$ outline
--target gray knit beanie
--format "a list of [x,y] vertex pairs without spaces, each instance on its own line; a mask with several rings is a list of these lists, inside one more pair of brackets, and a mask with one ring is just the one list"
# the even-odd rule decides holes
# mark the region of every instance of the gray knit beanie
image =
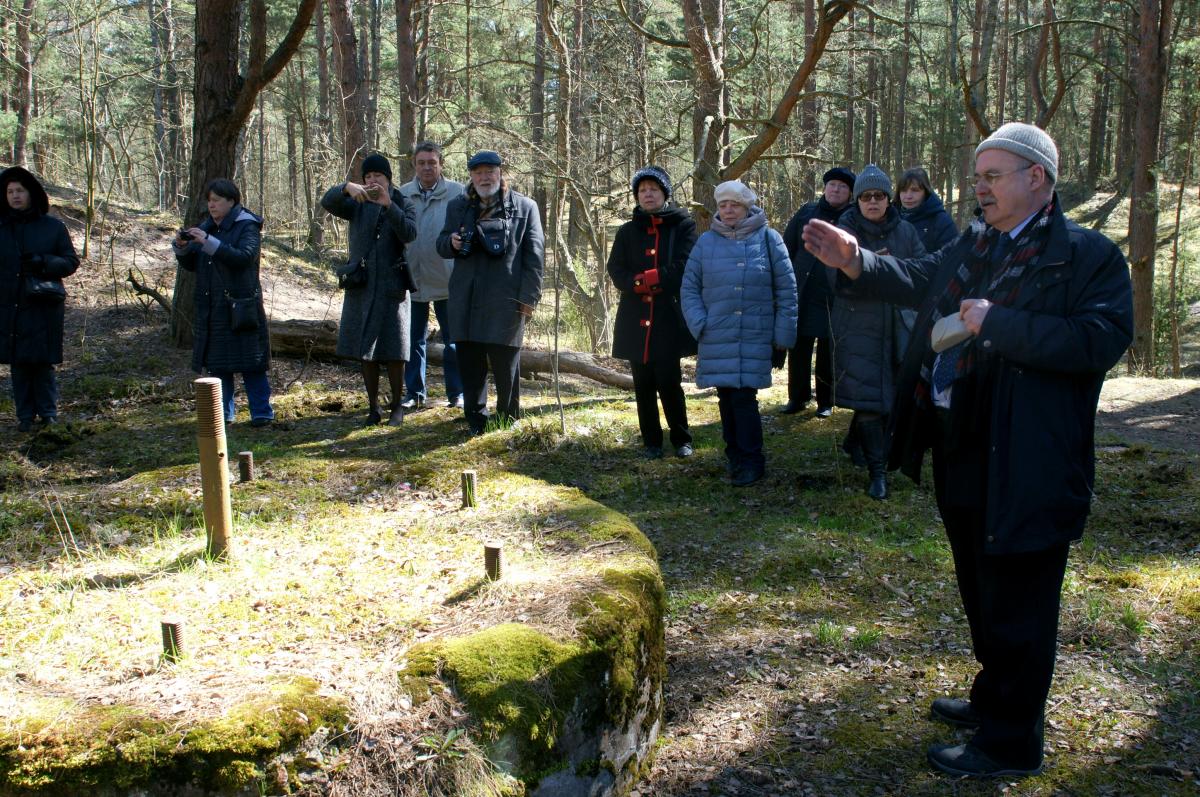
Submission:
[[853,187],[853,198],[856,202],[862,193],[872,190],[879,190],[891,197],[893,192],[890,177],[875,164],[868,164],[856,178]]
[[1010,122],[1001,126],[977,146],[975,153],[976,157],[982,152],[991,149],[998,149],[1010,152],[1022,158],[1043,166],[1051,182],[1057,182],[1058,168],[1058,150],[1052,138],[1042,129],[1030,124],[1017,122]]

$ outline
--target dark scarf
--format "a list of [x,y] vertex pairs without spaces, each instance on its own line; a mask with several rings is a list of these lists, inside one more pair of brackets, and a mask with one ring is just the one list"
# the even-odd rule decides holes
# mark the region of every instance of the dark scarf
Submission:
[[[999,235],[1008,235],[986,224],[980,216],[971,223],[970,229],[976,238],[968,255],[949,280],[932,313],[930,327],[943,317],[958,313],[962,301],[967,298],[985,298],[994,304],[1006,306],[1016,300],[1024,275],[1037,265],[1048,244],[1050,229],[1056,210],[1056,199],[1052,198],[1026,225],[1015,241],[1011,241],[1006,256],[992,270],[991,255]],[[975,371],[979,357],[974,336],[941,353],[942,358],[954,358],[954,382]],[[934,363],[938,355],[930,348],[926,354],[915,391],[917,406],[928,406],[932,391],[932,379]],[[986,278],[988,282],[985,290],[979,291]]]

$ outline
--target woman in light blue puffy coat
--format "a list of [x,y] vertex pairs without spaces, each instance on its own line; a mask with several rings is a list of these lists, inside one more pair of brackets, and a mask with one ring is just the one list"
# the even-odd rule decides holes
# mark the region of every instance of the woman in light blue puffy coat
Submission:
[[756,194],[740,181],[727,181],[717,186],[715,194],[718,210],[710,229],[701,236],[689,255],[681,291],[681,304],[686,323],[698,343],[697,386],[716,387],[730,476],[734,485],[745,486],[761,479],[765,472],[761,423],[756,390],[771,386],[772,353],[794,346],[797,328],[797,296],[795,278],[781,234],[768,227],[763,210],[755,205]]

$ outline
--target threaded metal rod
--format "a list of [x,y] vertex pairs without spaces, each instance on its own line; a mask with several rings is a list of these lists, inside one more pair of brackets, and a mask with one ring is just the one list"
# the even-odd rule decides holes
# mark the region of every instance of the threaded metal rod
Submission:
[[243,451],[238,454],[239,473],[241,482],[248,482],[253,481],[255,477],[253,451]]
[[171,618],[161,620],[161,628],[164,660],[171,662],[178,662],[181,657],[183,649],[183,623],[180,619]]
[[221,380],[212,376],[194,380],[197,412],[197,436],[200,458],[204,515],[207,540],[207,552],[210,557],[219,558],[226,555],[232,523],[229,483],[228,456],[223,415]]
[[503,543],[498,541],[490,541],[485,543],[484,550],[485,571],[488,579],[494,581],[501,579],[503,576],[504,565],[503,558]]
[[462,471],[461,477],[462,493],[462,508],[473,508],[477,506],[477,471],[472,469]]

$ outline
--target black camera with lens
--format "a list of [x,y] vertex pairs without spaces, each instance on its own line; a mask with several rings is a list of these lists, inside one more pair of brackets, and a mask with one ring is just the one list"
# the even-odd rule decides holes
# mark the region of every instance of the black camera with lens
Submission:
[[467,257],[471,255],[473,242],[475,234],[475,230],[465,230],[459,233],[460,241],[460,246],[458,253],[458,257]]

